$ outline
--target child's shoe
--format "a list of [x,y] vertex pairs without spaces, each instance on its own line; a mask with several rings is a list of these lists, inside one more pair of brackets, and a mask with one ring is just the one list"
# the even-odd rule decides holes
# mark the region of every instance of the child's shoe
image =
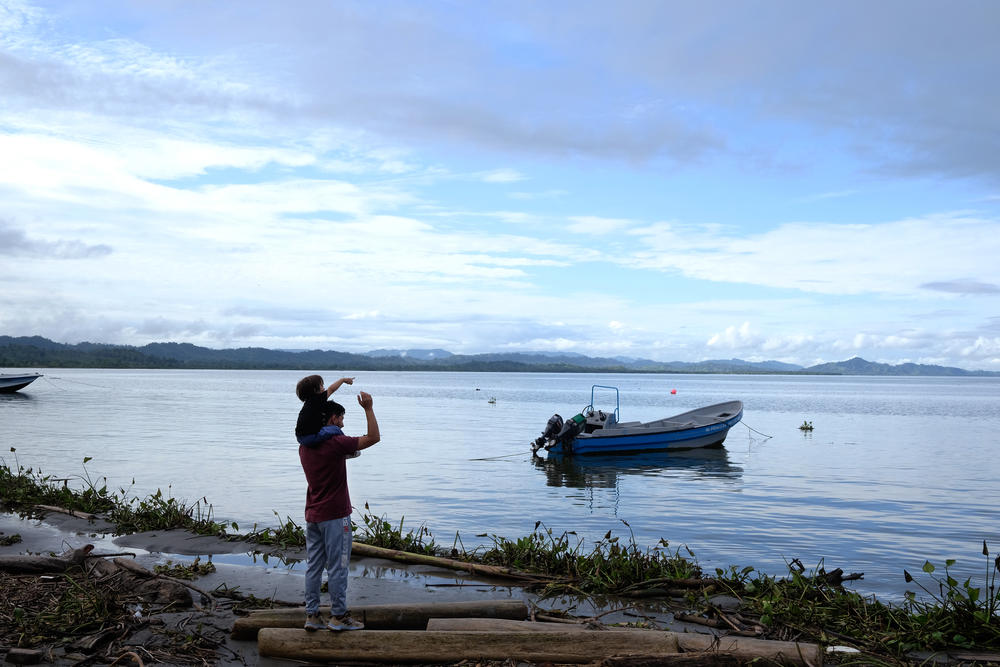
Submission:
[[336,631],[361,630],[365,627],[361,622],[355,621],[347,611],[343,614],[338,616],[332,616],[326,626],[331,630]]

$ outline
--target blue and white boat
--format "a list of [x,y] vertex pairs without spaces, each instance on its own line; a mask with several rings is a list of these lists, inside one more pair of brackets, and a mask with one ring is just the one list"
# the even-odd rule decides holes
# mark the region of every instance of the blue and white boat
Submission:
[[[670,417],[649,422],[621,422],[619,393],[617,387],[593,385],[591,403],[575,416],[565,422],[558,413],[550,418],[542,435],[532,443],[532,451],[536,456],[541,449],[553,454],[610,454],[710,447],[722,445],[729,430],[742,419],[743,406],[741,401],[735,400],[699,408]],[[599,388],[615,391],[616,405],[614,411],[609,413],[594,408],[594,391]]]
[[0,373],[0,393],[13,393],[25,387],[42,375],[37,373],[23,374],[10,374]]

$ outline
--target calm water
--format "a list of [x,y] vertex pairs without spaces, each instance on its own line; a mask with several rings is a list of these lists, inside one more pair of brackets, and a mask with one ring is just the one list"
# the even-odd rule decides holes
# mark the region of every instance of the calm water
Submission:
[[[365,428],[363,414],[353,398],[359,388],[373,393],[383,441],[348,465],[353,504],[413,528],[425,523],[439,544],[450,547],[458,532],[466,548],[485,542],[482,533],[516,537],[530,533],[538,520],[557,533],[574,530],[590,544],[608,531],[651,547],[664,537],[673,548],[688,545],[704,568],[751,565],[773,574],[785,574],[787,560],[866,573],[856,589],[891,601],[904,593],[903,568],[917,573],[925,560],[959,559],[953,573],[981,582],[985,567],[981,551],[984,538],[999,553],[997,440],[1000,423],[1000,379],[562,374],[397,373],[359,372],[356,384],[334,395],[347,406],[346,432],[359,435]],[[293,385],[304,373],[281,371],[130,371],[53,369],[20,394],[0,395],[0,453],[6,463],[32,467],[57,476],[106,477],[111,488],[128,487],[142,497],[158,488],[190,503],[206,497],[217,519],[236,520],[242,529],[277,524],[275,513],[301,521],[305,485],[292,432],[298,407]],[[588,403],[594,383],[620,387],[623,420],[651,420],[722,400],[744,400],[744,423],[732,429],[723,450],[555,462],[533,461],[528,445],[555,411],[568,418]],[[811,434],[796,428],[806,419],[815,425]]]

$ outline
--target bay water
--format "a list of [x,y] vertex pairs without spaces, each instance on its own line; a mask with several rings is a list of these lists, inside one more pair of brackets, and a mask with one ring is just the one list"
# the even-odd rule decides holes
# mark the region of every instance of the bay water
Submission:
[[[987,568],[981,547],[985,539],[993,557],[1000,551],[1000,470],[997,443],[1000,436],[1000,378],[976,378],[404,372],[322,372],[329,383],[342,374],[357,376],[354,386],[344,386],[332,397],[347,406],[346,433],[363,434],[366,421],[354,397],[360,389],[373,394],[383,440],[348,463],[355,522],[364,508],[408,530],[426,526],[440,547],[489,545],[491,534],[514,538],[532,533],[537,522],[557,536],[572,530],[587,551],[608,533],[648,548],[690,549],[707,573],[735,564],[782,576],[794,558],[805,566],[865,573],[853,588],[891,602],[915,586],[904,582],[904,568],[931,586],[921,565],[956,559],[951,575],[981,584]],[[216,521],[236,521],[243,532],[293,519],[301,526],[305,491],[293,430],[300,403],[293,392],[301,371],[129,370],[40,369],[45,376],[21,392],[0,396],[0,456],[6,465],[32,468],[81,486],[86,480],[143,497],[157,490],[210,512]],[[744,421],[732,429],[722,449],[624,456],[550,460],[533,458],[529,446],[554,412],[570,418],[590,402],[592,384],[619,387],[622,420],[652,420],[733,398],[744,401]],[[614,392],[598,390],[595,408],[614,409]],[[811,432],[797,428],[806,420],[815,427]]]

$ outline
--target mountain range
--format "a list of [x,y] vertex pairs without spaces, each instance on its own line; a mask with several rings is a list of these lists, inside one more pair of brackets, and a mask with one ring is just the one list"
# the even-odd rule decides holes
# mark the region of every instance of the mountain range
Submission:
[[943,366],[907,363],[895,365],[870,362],[857,357],[844,361],[805,367],[777,361],[752,362],[736,359],[689,362],[662,362],[632,357],[591,357],[574,353],[531,352],[460,355],[441,349],[377,349],[363,354],[321,350],[275,350],[264,348],[211,349],[184,343],[151,343],[140,347],[94,343],[62,344],[39,336],[27,337],[0,336],[0,367],[37,368],[70,367],[103,368],[171,368],[313,370],[430,370],[453,371],[555,372],[713,373],[724,374],[810,374],[888,376],[1000,376],[998,372],[969,370]]

